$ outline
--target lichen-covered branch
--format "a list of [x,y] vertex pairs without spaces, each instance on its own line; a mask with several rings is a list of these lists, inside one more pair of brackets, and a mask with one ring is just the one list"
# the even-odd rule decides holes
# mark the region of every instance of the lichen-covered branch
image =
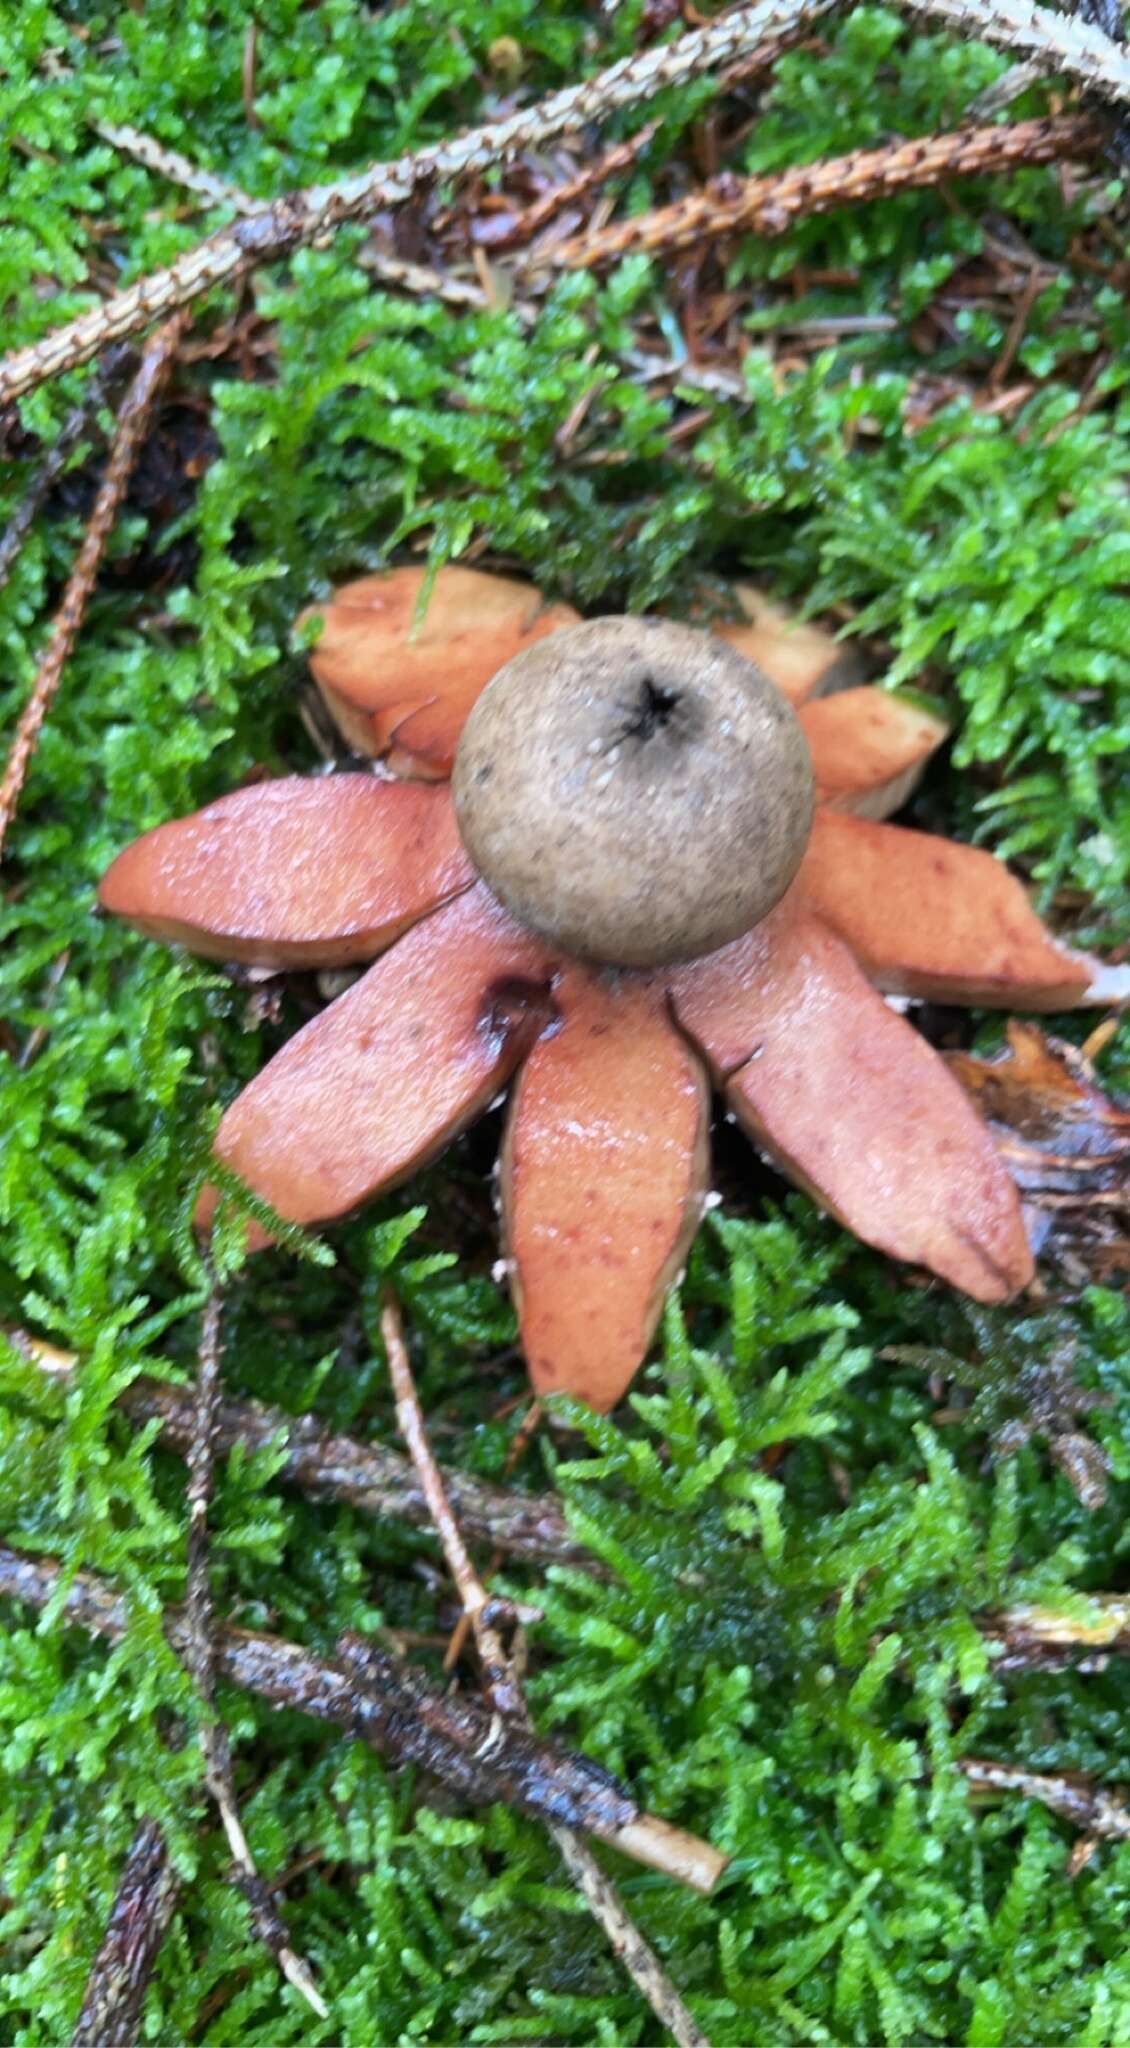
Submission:
[[[286,1455],[278,1477],[313,1499],[341,1502],[370,1514],[431,1528],[431,1516],[417,1475],[410,1461],[392,1449],[327,1432],[314,1415],[295,1416],[255,1401],[218,1401],[214,1446],[225,1454],[238,1445],[247,1453],[284,1446]],[[467,1474],[445,1470],[444,1488],[467,1534],[523,1561],[563,1563],[593,1569],[595,1560],[571,1534],[559,1503],[550,1496],[527,1496],[490,1485]],[[142,1375],[118,1393],[116,1406],[138,1423],[158,1421],[162,1445],[186,1453],[192,1441],[194,1406],[192,1389]],[[50,1378],[67,1379],[75,1369],[75,1357],[18,1328],[3,1332],[21,1355]]]
[[[388,1758],[394,1766],[412,1764],[433,1775],[470,1804],[506,1803],[542,1821],[558,1821],[604,1840],[635,1859],[679,1876],[695,1888],[709,1890],[724,1861],[705,1843],[642,1812],[625,1787],[592,1760],[520,1730],[501,1730],[497,1716],[479,1703],[437,1691],[410,1666],[361,1637],[342,1636],[334,1660],[321,1658],[284,1639],[218,1622],[214,1633],[215,1675],[274,1704],[299,1711],[336,1726]],[[114,1643],[128,1635],[126,1602],[94,1575],[80,1573],[66,1586],[60,1613],[69,1624]],[[0,1546],[0,1594],[41,1609],[59,1592],[63,1569],[58,1562]],[[171,1646],[183,1655],[189,1639],[184,1609],[169,1609],[163,1622]]]

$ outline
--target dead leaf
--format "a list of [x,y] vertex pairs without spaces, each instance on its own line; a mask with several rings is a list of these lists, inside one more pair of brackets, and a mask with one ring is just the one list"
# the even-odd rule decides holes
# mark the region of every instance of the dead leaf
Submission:
[[1130,1109],[1108,1097],[1100,1088],[1087,1052],[1046,1034],[1034,1022],[1009,1019],[1006,1050],[988,1060],[963,1052],[947,1056],[953,1072],[983,1113],[1022,1196],[1026,1226],[1035,1252],[1058,1261],[1074,1283],[1103,1282],[1130,1270]]

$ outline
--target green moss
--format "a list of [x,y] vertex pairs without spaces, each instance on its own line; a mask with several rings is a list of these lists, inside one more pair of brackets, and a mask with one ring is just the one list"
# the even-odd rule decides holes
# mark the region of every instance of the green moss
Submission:
[[[309,1723],[226,1694],[250,1839],[268,1875],[289,1871],[283,1910],[334,2006],[320,2031],[255,1946],[200,1789],[189,1686],[160,1639],[158,1610],[184,1591],[183,1468],[114,1412],[114,1395],[135,1372],[191,1370],[203,1280],[186,1226],[215,1115],[300,1014],[264,1023],[241,988],[91,915],[95,878],[131,834],[221,792],[253,767],[311,767],[291,621],[311,595],[411,544],[440,558],[478,541],[587,608],[702,601],[741,568],[819,606],[846,607],[901,681],[943,695],[959,729],[954,764],[932,775],[919,815],[1005,849],[1046,890],[1071,886],[1099,943],[1125,936],[1130,816],[1123,759],[1130,721],[1125,310],[1109,279],[1071,267],[1086,201],[1064,202],[1053,173],[1036,172],[818,219],[733,254],[733,284],[754,291],[746,405],[641,389],[628,359],[643,319],[679,343],[660,265],[560,283],[531,333],[507,312],[470,316],[380,293],[351,259],[356,233],[257,280],[251,297],[267,352],[244,381],[228,358],[181,371],[180,398],[206,410],[219,452],[164,539],[135,499],[45,733],[11,842],[0,971],[0,1314],[79,1352],[83,1370],[64,1393],[6,1350],[0,1360],[0,1499],[5,1539],[109,1574],[130,1600],[130,1636],[112,1652],[10,1611],[0,1646],[0,2034],[28,2046],[66,2041],[137,1814],[160,1817],[186,1884],[145,2010],[152,2041],[656,2040],[656,2025],[610,1956],[539,1830],[504,1811],[464,1815]],[[734,1858],[716,1899],[704,1903],[625,1865],[623,1894],[716,2042],[1021,2042],[1127,2041],[1130,1850],[1109,1845],[1069,1883],[1065,1825],[1018,1797],[975,1808],[953,1760],[984,1753],[1113,1780],[1122,1772],[1130,1670],[999,1681],[973,1618],[1001,1602],[1119,1586],[1124,1567],[1130,1385],[1125,1307],[1096,1289],[1045,1328],[1009,1317],[973,1330],[941,1292],[910,1291],[797,1198],[776,1215],[751,1193],[704,1229],[659,1359],[615,1424],[571,1412],[529,1461],[530,1484],[555,1483],[610,1573],[512,1577],[545,1611],[532,1639],[536,1715],[624,1773],[654,1810],[709,1834]],[[142,11],[27,5],[0,28],[0,303],[14,344],[92,302],[85,254],[133,276],[192,242],[199,228],[159,178],[119,159],[83,117],[130,121],[262,194],[424,142],[482,115],[493,39],[516,36],[535,92],[631,48],[637,10],[511,0],[376,10],[275,0],[258,8],[257,129],[240,100],[245,9],[155,0]],[[522,1384],[509,1308],[493,1283],[489,1122],[395,1201],[329,1235],[332,1264],[275,1254],[229,1277],[225,1385],[390,1441],[392,1400],[372,1328],[377,1277],[391,1259],[419,1349],[421,1389],[446,1458],[498,1477]],[[428,1538],[281,1491],[267,1456],[227,1461],[216,1500],[213,1580],[222,1610],[326,1648],[343,1627],[437,1628]],[[742,155],[756,171],[956,120],[1001,61],[866,8],[785,61]],[[980,385],[1005,341],[1006,315],[958,316],[928,359],[915,339],[921,310],[985,248],[989,207],[1049,266],[1017,363],[1033,395],[1005,418],[951,400],[912,433],[908,404],[924,371]],[[1088,1515],[1036,1434],[1007,1458],[987,1455],[1056,1348],[1071,1343],[1075,1378],[1110,1404],[1082,1417],[1112,1464],[1107,1505]],[[55,496],[0,600],[4,729],[24,699],[86,502],[76,485]],[[665,196],[707,91],[669,95],[627,203]],[[782,381],[773,359],[791,322],[876,316]],[[20,409],[28,432],[49,434],[82,384],[75,376]],[[943,1425],[916,1345],[975,1398]],[[569,456],[556,437],[587,391],[596,391]],[[26,459],[3,477],[0,516],[21,499]],[[843,280],[791,290],[797,267]],[[672,441],[691,404],[708,416]]]

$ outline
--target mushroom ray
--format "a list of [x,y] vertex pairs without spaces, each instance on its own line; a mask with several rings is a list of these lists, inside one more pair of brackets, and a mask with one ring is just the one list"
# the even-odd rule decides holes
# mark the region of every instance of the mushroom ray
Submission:
[[479,883],[419,925],[340,998],[295,1035],[231,1105],[221,1122],[214,1147],[219,1157],[286,1219],[304,1224],[340,1216],[419,1167],[484,1109],[548,1020],[550,963],[541,944],[516,926]]
[[707,1172],[710,1104],[705,1075],[696,1056],[671,1025],[662,988],[632,976],[616,985],[582,967],[569,967],[554,989],[561,1024],[534,1047],[514,1091],[503,1155],[502,1180],[505,1233],[512,1286],[533,1385],[541,1393],[567,1391],[603,1411],[624,1394],[647,1349],[669,1287],[680,1271],[703,1210]]

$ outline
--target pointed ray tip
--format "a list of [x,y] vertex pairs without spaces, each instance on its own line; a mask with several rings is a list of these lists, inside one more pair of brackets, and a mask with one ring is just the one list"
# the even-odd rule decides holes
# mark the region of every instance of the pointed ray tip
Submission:
[[1095,962],[1090,980],[1080,1000],[1086,1005],[1120,1007],[1130,1002],[1130,964]]

